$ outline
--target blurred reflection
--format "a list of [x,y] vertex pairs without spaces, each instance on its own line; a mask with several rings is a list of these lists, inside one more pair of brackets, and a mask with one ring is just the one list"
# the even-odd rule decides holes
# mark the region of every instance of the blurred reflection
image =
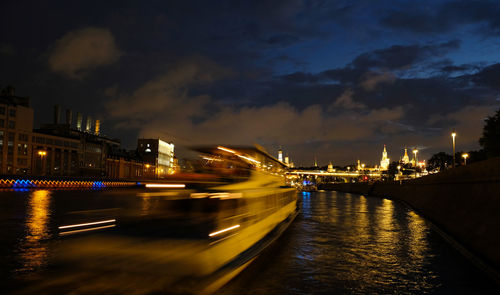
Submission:
[[394,208],[393,201],[384,198],[381,205],[376,208],[376,220],[377,224],[376,231],[377,243],[379,244],[377,256],[380,260],[379,263],[384,263],[386,267],[396,266],[397,259],[398,259],[396,250],[399,246],[397,234],[397,228],[395,227]]
[[412,211],[409,211],[407,215],[408,220],[409,236],[409,251],[412,258],[414,262],[421,265],[424,261],[428,247],[427,237],[428,229],[427,225],[425,224],[425,220]]
[[28,209],[26,223],[26,235],[20,246],[20,259],[22,266],[17,272],[23,272],[37,270],[43,267],[47,261],[48,251],[47,247],[42,242],[51,236],[48,231],[48,223],[50,215],[49,207],[51,199],[51,195],[50,191],[44,190],[36,190],[31,193],[28,205]]
[[359,207],[357,211],[357,217],[356,221],[357,225],[358,238],[362,240],[362,242],[366,242],[369,238],[369,221],[368,216],[367,201],[366,197],[360,195],[359,200],[359,204],[358,202]]

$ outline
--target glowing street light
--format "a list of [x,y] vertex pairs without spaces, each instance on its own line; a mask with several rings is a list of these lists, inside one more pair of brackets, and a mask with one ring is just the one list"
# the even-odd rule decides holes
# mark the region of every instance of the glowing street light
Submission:
[[464,159],[464,165],[467,165],[467,158],[470,156],[466,153],[463,153],[462,156]]
[[452,167],[455,168],[455,143],[456,133],[454,130],[451,134],[452,139],[453,151],[453,160]]
[[415,179],[417,176],[417,172],[418,160],[417,156],[418,150],[416,147],[413,151],[415,159]]

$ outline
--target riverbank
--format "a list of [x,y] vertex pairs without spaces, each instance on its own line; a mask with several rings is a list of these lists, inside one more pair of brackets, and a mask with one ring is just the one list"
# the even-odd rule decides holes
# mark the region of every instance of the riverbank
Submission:
[[404,201],[462,244],[466,248],[483,260],[487,262],[496,273],[500,273],[500,223],[500,157],[486,161],[459,167],[436,174],[400,183],[399,182],[357,183],[329,184],[322,187],[322,189],[392,198]]

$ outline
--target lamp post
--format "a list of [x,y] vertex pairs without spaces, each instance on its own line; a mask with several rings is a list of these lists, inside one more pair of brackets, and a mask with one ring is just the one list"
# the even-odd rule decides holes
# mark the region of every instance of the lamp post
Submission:
[[456,133],[454,130],[451,134],[452,138],[453,154],[453,159],[452,168],[455,168],[455,143]]
[[417,156],[418,150],[416,147],[413,151],[415,159],[415,179],[417,176],[417,170],[418,164],[418,160]]
[[466,153],[463,153],[462,156],[464,159],[464,166],[467,165],[467,158],[470,156]]
[[41,163],[41,175],[43,175],[45,171],[44,166],[44,162],[43,157],[47,155],[47,152],[43,150],[39,150],[38,153],[39,157],[40,155]]

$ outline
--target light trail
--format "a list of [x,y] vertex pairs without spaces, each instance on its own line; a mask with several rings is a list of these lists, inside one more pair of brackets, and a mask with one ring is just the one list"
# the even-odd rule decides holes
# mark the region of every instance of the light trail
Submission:
[[239,223],[238,225],[235,225],[225,229],[211,233],[208,235],[211,237],[215,236],[222,233],[235,229],[240,227]]
[[102,229],[109,228],[117,226],[113,224],[114,225],[110,225],[98,227],[85,229],[76,230],[63,232],[59,233],[59,235],[67,235],[77,233],[90,231]]
[[185,188],[186,185],[184,184],[145,184],[146,188]]
[[110,220],[107,220],[95,222],[86,223],[71,225],[61,226],[57,228],[61,229],[65,229],[70,228],[81,227],[85,226],[101,224],[108,223],[116,222],[115,218]]

